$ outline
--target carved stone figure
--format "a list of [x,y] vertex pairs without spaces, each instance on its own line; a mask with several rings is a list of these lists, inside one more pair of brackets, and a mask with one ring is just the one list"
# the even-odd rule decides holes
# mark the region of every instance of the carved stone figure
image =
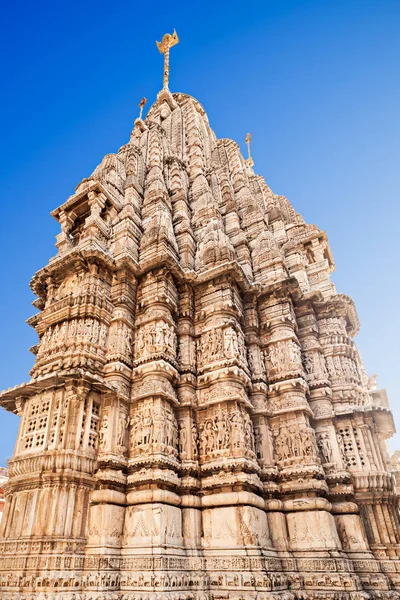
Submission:
[[122,413],[121,413],[119,417],[118,426],[118,444],[121,448],[125,448],[125,443],[126,431],[128,419],[126,414]]
[[322,433],[319,437],[318,442],[318,446],[324,463],[333,463],[333,453],[331,444],[328,433]]

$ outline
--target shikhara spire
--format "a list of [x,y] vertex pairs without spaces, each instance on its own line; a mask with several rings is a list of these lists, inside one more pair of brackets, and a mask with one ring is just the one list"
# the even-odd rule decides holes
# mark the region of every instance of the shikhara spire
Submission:
[[335,268],[326,233],[306,222],[285,197],[275,194],[260,175],[253,173],[249,136],[247,161],[234,140],[216,138],[202,105],[193,97],[168,91],[168,50],[178,40],[175,32],[159,45],[165,55],[164,86],[144,120],[137,118],[129,141],[116,152],[106,155],[98,167],[52,215],[61,223],[56,255],[31,280],[38,312],[28,321],[39,333],[30,381],[0,394],[0,405],[20,415],[21,424],[14,456],[10,461],[6,508],[1,526],[0,584],[5,600],[33,600],[44,595],[65,600],[295,600],[390,600],[399,597],[400,581],[398,496],[385,443],[395,430],[386,394],[367,376],[353,339],[360,324],[351,298],[337,293],[329,275]]

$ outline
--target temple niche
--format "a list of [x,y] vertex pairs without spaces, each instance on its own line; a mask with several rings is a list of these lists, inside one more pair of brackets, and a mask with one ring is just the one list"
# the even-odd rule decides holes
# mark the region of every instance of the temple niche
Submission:
[[64,600],[312,600],[381,600],[400,597],[400,539],[398,497],[395,482],[399,460],[391,460],[385,444],[395,429],[386,395],[366,373],[354,340],[360,326],[353,300],[337,291],[330,279],[334,264],[326,233],[306,223],[285,197],[274,194],[233,140],[216,138],[201,104],[188,94],[170,93],[166,85],[144,118],[136,119],[129,141],[115,154],[109,154],[53,215],[60,224],[56,256],[31,279],[37,313],[28,320],[39,336],[30,381],[1,393],[0,406],[21,416],[14,455],[8,465],[5,512],[0,527],[0,587],[3,600],[33,600],[40,597]]

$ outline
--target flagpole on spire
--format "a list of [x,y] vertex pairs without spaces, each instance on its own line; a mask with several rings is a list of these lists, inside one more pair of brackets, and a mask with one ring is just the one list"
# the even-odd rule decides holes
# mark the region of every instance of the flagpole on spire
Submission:
[[169,75],[169,52],[171,47],[179,43],[179,39],[175,29],[172,35],[167,33],[163,37],[161,42],[156,42],[158,48],[160,53],[164,55],[164,68],[163,89],[168,91]]
[[146,103],[147,103],[147,99],[144,97],[143,97],[140,102],[138,106],[139,106],[140,110],[139,117],[139,119],[142,119],[143,110]]
[[246,161],[249,166],[252,167],[254,166],[254,162],[251,156],[251,147],[250,149],[251,143],[251,137],[252,137],[250,133],[249,132],[246,136],[246,142],[248,150],[248,157]]

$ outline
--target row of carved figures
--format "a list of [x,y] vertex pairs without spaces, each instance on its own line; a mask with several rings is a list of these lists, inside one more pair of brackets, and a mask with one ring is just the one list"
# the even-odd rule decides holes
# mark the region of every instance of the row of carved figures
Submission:
[[200,439],[200,447],[203,455],[207,455],[212,454],[221,450],[228,450],[243,449],[250,450],[251,454],[255,454],[255,448],[253,426],[251,419],[246,410],[242,408],[237,408],[230,412],[219,412],[213,416],[206,419],[199,425]]
[[175,418],[172,412],[163,412],[158,409],[152,410],[149,408],[142,411],[138,411],[130,420],[132,441],[133,447],[140,452],[148,452],[148,445],[157,444],[176,449],[178,445],[178,426]]
[[69,321],[64,321],[60,324],[49,327],[43,335],[41,339],[39,351],[39,356],[43,353],[56,352],[69,345],[76,345],[82,343],[93,344],[105,348],[107,337],[107,327],[104,323],[100,323],[99,319],[87,318],[81,318],[79,319],[73,319]]
[[[66,320],[47,329],[41,338],[38,355],[43,360],[47,356],[70,347],[76,347],[80,344],[88,344],[105,349],[107,342],[107,326],[94,317]],[[246,348],[243,334],[231,327],[213,329],[203,334],[197,342],[197,357],[199,366],[215,360],[238,357],[246,365]],[[168,352],[175,356],[177,348],[177,336],[172,325],[160,321],[140,328],[136,335],[136,358],[144,358],[155,352]],[[324,377],[328,372],[331,377],[353,377],[359,379],[360,375],[357,365],[353,359],[344,355],[323,356],[320,352],[310,352],[303,355],[303,362],[306,372],[311,378]],[[292,340],[283,340],[270,346],[265,356],[271,368],[276,369],[284,365],[294,365],[301,368],[301,350],[297,343]],[[121,321],[111,326],[108,350],[112,355],[116,353],[130,358],[132,354],[132,329]],[[254,368],[257,362],[249,348],[250,365]],[[259,354],[262,358],[262,349]]]
[[[82,437],[87,429],[94,450],[97,437],[100,450],[113,446],[110,436],[115,434],[119,450],[125,452],[129,446],[139,453],[148,452],[151,445],[157,445],[160,451],[176,454],[180,453],[183,458],[213,455],[217,457],[224,451],[246,450],[260,459],[264,458],[263,436],[267,435],[268,427],[263,434],[257,419],[254,423],[248,411],[243,405],[236,405],[229,408],[209,409],[198,413],[198,424],[189,416],[187,421],[179,417],[179,423],[167,400],[162,406],[147,404],[138,408],[130,417],[122,410],[118,411],[117,422],[114,430],[109,429],[109,413],[107,408],[101,416],[98,402],[94,401],[90,413],[86,405],[91,401],[86,400],[81,423]],[[317,431],[315,436],[314,430],[305,423],[299,427],[296,423],[279,425],[279,429],[272,429],[275,452],[275,459],[279,462],[304,457],[315,457],[319,453],[322,464],[332,464],[341,459],[344,465],[350,468],[369,463],[372,469],[384,469],[385,459],[379,445],[375,445],[373,432],[368,425],[353,426],[350,421],[341,421],[337,429]],[[32,400],[23,422],[22,443],[25,450],[29,451],[33,446],[50,447],[61,442],[66,419],[68,400],[57,397],[53,405],[48,394],[42,399]],[[154,393],[159,389],[157,382],[149,381],[147,385],[142,385],[140,390]],[[128,445],[128,433],[131,439]],[[165,391],[171,392],[167,386]]]
[[136,354],[137,358],[144,357],[153,352],[159,352],[167,350],[175,356],[177,345],[177,337],[173,327],[165,322],[159,321],[159,322],[146,325],[140,328],[136,336]]
[[197,354],[199,364],[204,364],[213,360],[217,360],[223,358],[232,358],[239,357],[246,363],[246,348],[243,334],[236,331],[233,327],[230,326],[223,328],[222,327],[210,330],[202,334],[197,344]]
[[299,428],[296,424],[291,426],[282,426],[275,434],[275,455],[278,462],[303,457],[312,457],[316,455],[315,435],[313,429],[305,425]]
[[76,273],[71,276],[66,278],[56,287],[49,277],[47,281],[47,292],[46,307],[54,303],[69,297],[77,298],[80,296],[90,296],[94,298],[110,298],[110,286],[96,276],[82,273]]

